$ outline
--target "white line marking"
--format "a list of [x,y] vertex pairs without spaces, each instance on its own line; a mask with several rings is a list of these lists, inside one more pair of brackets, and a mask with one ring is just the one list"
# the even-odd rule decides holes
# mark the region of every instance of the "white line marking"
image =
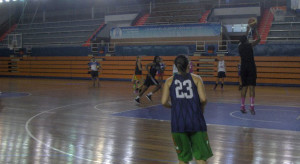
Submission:
[[[212,101],[209,103],[218,103],[221,104],[219,103],[223,104],[221,103],[230,104],[239,104],[239,105],[241,104],[233,101],[227,100],[223,100],[220,102],[221,101],[217,102],[218,101],[214,102]],[[300,108],[300,106],[293,106],[279,105],[273,105],[261,104],[257,104],[257,103],[254,105],[264,106],[268,106],[283,107],[293,107]]]
[[299,131],[295,130],[290,130],[276,129],[263,128],[251,127],[242,126],[234,125],[228,125],[214,124],[206,124],[209,126],[217,126],[228,127],[243,128],[255,129],[259,129],[273,131],[286,131],[290,133],[291,132],[297,133],[298,135]]
[[[283,123],[279,121],[273,121],[261,120],[251,119],[240,117],[233,115],[233,114],[241,111],[233,111],[235,112],[231,112],[230,115],[231,116],[235,118],[237,118],[243,120],[257,121],[262,122],[268,122],[279,123]],[[259,109],[255,111],[264,110],[268,110],[273,111],[271,110],[276,111],[282,111],[287,112],[285,111],[293,112],[297,112],[299,111],[287,110],[281,109],[283,110],[278,109],[274,110],[275,109]]]
[[[118,114],[131,111],[138,110],[146,108],[148,108],[161,105],[162,104],[157,104],[153,105],[144,107],[140,107],[135,109],[131,109],[120,112],[115,112],[111,114]],[[134,101],[133,103],[135,103]]]
[[[11,91],[13,92],[6,92],[7,93],[25,93],[28,95],[22,96],[9,97],[5,97],[3,96],[3,98],[16,98],[27,97],[32,95],[32,93],[28,92],[17,92]],[[5,95],[5,94],[2,93],[2,95]],[[0,95],[0,97],[1,97],[1,96]],[[4,93],[5,93],[5,92],[4,92]]]
[[[60,109],[71,106],[83,104],[88,103],[90,102],[84,102],[82,103],[76,103],[67,105],[54,108],[48,110],[37,114],[32,117],[28,120],[27,121],[25,125],[25,128],[28,135],[37,142],[38,142],[47,147],[48,147],[53,150],[69,156],[72,156],[78,159],[81,159],[86,161],[98,163],[102,163],[101,161],[97,161],[81,157],[75,155],[70,153],[68,153],[59,149],[53,147],[36,138],[31,132],[29,129],[29,125],[32,120],[37,117],[41,115],[46,113],[50,113],[55,110]],[[103,102],[103,104],[108,103],[110,102]],[[99,104],[95,106],[94,107],[101,105]],[[124,99],[119,99],[122,100],[126,100]],[[116,101],[115,99],[112,100]],[[140,109],[142,108],[137,108]],[[120,112],[115,112],[118,113]],[[109,101],[111,101],[110,99]],[[154,104],[153,106],[155,106]],[[162,121],[161,119],[160,121]]]
[[[101,109],[97,107],[100,105],[105,105],[107,103],[111,103],[113,102],[103,102],[105,103],[101,103],[94,106],[95,109],[107,114],[113,114],[116,112],[110,111],[103,111],[106,109]],[[124,99],[115,99],[113,103],[118,103],[119,102],[128,101],[128,99],[126,99],[122,98]]]
[[81,159],[87,161],[99,163],[99,161],[96,161],[88,159],[82,157],[76,156],[70,153],[68,153],[53,147],[45,143],[38,139],[33,135],[29,129],[29,123],[35,118],[43,114],[48,113],[51,111],[55,110],[60,109],[71,106],[83,104],[88,103],[86,102],[82,103],[79,103],[71,104],[59,107],[53,108],[49,110],[45,111],[35,115],[28,120],[25,125],[25,128],[28,135],[37,142],[38,142],[47,147],[48,147],[53,150],[61,153],[64,154],[75,157],[76,158]]
[[250,121],[265,122],[279,123],[281,122],[275,121],[270,121],[262,120],[252,119],[244,118],[232,115],[235,113],[239,112],[241,111],[233,111],[235,112],[231,112],[230,115],[230,116],[238,119]]

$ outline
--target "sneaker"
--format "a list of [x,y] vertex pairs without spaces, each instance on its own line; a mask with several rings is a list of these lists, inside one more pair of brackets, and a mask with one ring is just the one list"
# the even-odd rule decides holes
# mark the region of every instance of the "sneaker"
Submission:
[[135,102],[138,103],[140,103],[140,98],[135,98]]
[[245,110],[245,106],[241,106],[241,107],[240,111],[244,114],[247,113],[246,108]]
[[254,106],[250,106],[250,112],[252,115],[256,115],[255,114]]
[[153,95],[146,95],[146,96],[149,101],[153,101],[152,100],[151,96]]

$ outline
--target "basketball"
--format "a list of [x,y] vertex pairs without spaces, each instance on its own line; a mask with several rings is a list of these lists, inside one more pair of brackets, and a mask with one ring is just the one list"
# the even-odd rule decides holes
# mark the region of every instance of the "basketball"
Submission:
[[251,17],[250,19],[249,17],[248,24],[249,26],[253,28],[254,27],[257,25],[257,19],[253,17]]

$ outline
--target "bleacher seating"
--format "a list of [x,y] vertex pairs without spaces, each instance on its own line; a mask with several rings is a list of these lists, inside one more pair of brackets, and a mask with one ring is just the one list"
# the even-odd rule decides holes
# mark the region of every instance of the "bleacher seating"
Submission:
[[267,43],[280,43],[283,41],[286,43],[300,43],[300,17],[298,17],[295,15],[289,12],[276,16],[275,14],[275,18],[271,28],[270,31],[268,38]]
[[[92,19],[90,20],[64,21],[56,22],[37,23],[31,24],[19,24],[16,29],[13,33],[22,34],[23,40],[23,46],[30,46],[34,47],[45,46],[79,46],[83,44],[93,33],[104,21],[103,19]],[[7,42],[7,38],[2,41],[5,43]]]
[[201,17],[201,16],[205,11],[205,7],[200,3],[190,2],[182,3],[166,2],[164,3],[160,3],[155,5],[146,23],[147,24],[149,25],[154,24],[171,24],[190,23],[198,23]]

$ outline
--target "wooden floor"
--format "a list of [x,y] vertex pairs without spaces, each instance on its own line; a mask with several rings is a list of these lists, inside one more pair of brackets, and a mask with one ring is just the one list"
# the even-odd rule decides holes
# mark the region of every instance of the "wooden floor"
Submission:
[[[14,97],[0,97],[0,164],[86,164],[91,163],[114,164],[162,164],[169,163],[174,164],[178,162],[170,134],[170,122],[137,118],[112,116],[113,113],[132,110],[155,105],[160,103],[160,93],[153,95],[154,102],[149,102],[142,97],[142,104],[136,105],[133,100],[135,95],[132,91],[132,86],[129,82],[107,81],[101,81],[100,88],[92,88],[89,80],[28,79],[24,78],[0,78],[0,90],[5,93],[13,93]],[[214,156],[208,160],[208,164],[300,164],[300,131],[278,130],[263,128],[251,128],[235,126],[208,124],[208,132]],[[292,87],[281,87],[260,86],[256,87],[256,103],[263,105],[293,106],[300,107],[300,88]],[[232,103],[239,103],[239,93],[236,86],[225,86],[224,90],[212,90],[213,85],[206,85],[206,90],[209,102]],[[215,119],[222,117],[216,114]],[[294,126],[300,126],[300,119],[299,124]]]

